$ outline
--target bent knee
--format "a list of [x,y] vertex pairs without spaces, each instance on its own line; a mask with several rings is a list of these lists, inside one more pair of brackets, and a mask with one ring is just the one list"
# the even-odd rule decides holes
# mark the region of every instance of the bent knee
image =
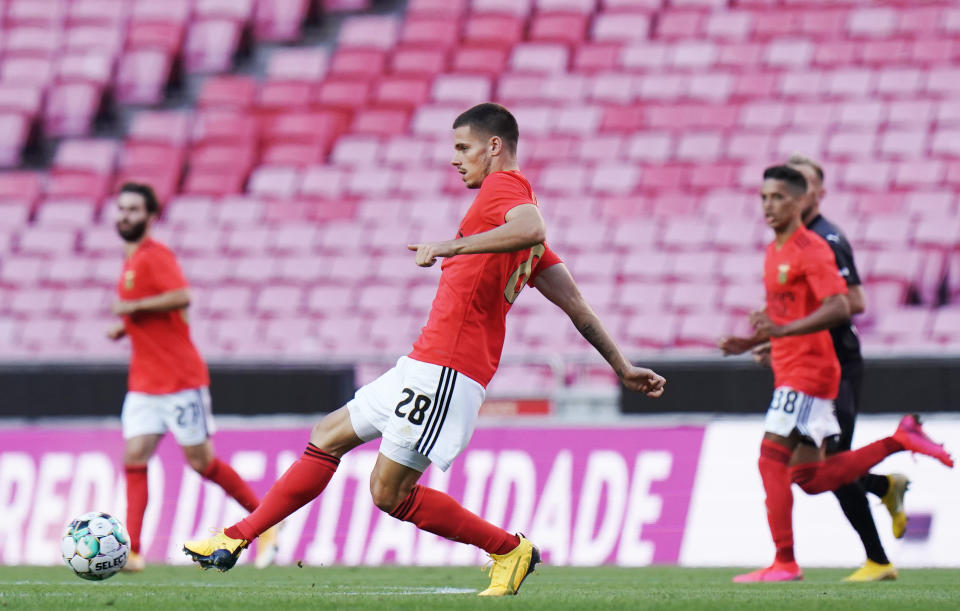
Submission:
[[370,487],[371,497],[376,507],[386,513],[391,513],[398,507],[406,496],[403,492],[394,487],[372,481]]

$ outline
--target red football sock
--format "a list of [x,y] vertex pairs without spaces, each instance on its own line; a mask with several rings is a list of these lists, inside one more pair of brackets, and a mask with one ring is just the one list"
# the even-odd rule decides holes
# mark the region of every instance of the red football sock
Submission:
[[856,450],[843,452],[833,455],[822,461],[792,466],[790,473],[791,480],[809,494],[816,494],[834,490],[857,479],[889,455],[903,450],[903,446],[891,437],[887,437]]
[[787,448],[764,438],[761,445],[758,465],[766,495],[767,520],[776,549],[776,562],[795,562],[793,545],[792,518],[793,499],[787,465],[793,452]]
[[201,474],[205,478],[217,484],[249,512],[255,510],[259,503],[256,494],[231,466],[215,457]]
[[304,453],[274,484],[253,512],[243,520],[225,530],[227,536],[236,539],[252,540],[315,498],[323,491],[335,472],[340,462],[338,458],[324,452],[312,444],[308,444]]
[[141,549],[141,533],[143,520],[148,498],[147,465],[125,465],[127,506],[126,515],[126,525],[130,540],[131,551],[139,554]]
[[489,553],[504,554],[518,546],[520,542],[518,537],[486,521],[466,509],[450,496],[442,492],[416,484],[411,492],[390,514],[395,518],[413,523],[419,528],[454,541],[470,544],[480,548]]

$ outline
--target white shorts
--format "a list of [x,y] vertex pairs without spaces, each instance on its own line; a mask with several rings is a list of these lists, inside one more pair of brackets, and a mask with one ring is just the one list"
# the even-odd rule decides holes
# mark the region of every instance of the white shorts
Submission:
[[801,436],[810,440],[819,448],[825,438],[840,434],[841,430],[835,412],[833,400],[810,396],[789,387],[784,386],[776,388],[765,418],[765,431],[788,438],[795,429]]
[[211,409],[211,398],[208,388],[202,387],[163,395],[156,395],[137,392],[128,392],[124,400],[121,417],[123,435],[125,439],[147,434],[163,434],[170,430],[180,446],[192,446],[204,443],[214,432],[214,426]]
[[358,437],[367,441],[383,436],[379,452],[394,461],[420,471],[424,470],[432,463],[445,472],[457,455],[465,448],[473,433],[478,413],[485,396],[485,390],[482,385],[450,368],[401,357],[394,367],[372,382],[359,389],[352,400],[347,403],[352,425]]

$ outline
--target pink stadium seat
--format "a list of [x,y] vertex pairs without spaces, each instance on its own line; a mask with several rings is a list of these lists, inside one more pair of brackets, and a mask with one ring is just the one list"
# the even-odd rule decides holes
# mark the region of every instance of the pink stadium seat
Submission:
[[390,56],[390,68],[393,73],[405,75],[434,75],[443,72],[447,65],[447,50],[435,48],[428,49],[417,47],[405,48],[401,47],[395,50]]
[[293,167],[273,166],[260,166],[251,173],[249,184],[249,191],[254,194],[271,198],[289,198],[296,193],[300,178],[300,173],[298,169]]
[[600,72],[615,70],[619,63],[621,52],[621,43],[617,42],[583,42],[576,47],[572,63],[573,70],[594,74]]
[[112,288],[97,287],[95,288],[75,288],[64,290],[61,294],[59,309],[62,314],[74,318],[84,318],[95,317],[110,311],[110,307],[115,298]]
[[385,108],[369,108],[358,111],[354,116],[350,129],[353,133],[375,135],[388,136],[398,132],[405,132],[410,119],[409,114],[406,110]]
[[117,99],[122,103],[133,104],[156,104],[163,99],[164,90],[171,77],[172,62],[170,54],[165,51],[152,48],[144,48],[128,51],[120,60],[115,83]]
[[467,106],[478,100],[491,99],[491,80],[484,76],[454,75],[438,75],[433,81],[432,98],[436,101],[442,103],[447,102],[460,103]]
[[171,59],[174,55],[178,55],[186,33],[186,19],[178,20],[172,15],[151,17],[143,16],[134,18],[128,26],[127,45],[130,51],[138,51],[153,50]]
[[696,314],[684,316],[680,322],[674,342],[679,346],[701,346],[711,348],[715,348],[719,339],[730,332],[730,316],[717,312],[711,312],[704,314]]
[[309,11],[309,0],[260,0],[256,5],[254,17],[254,33],[258,40],[274,42],[288,42],[297,40],[301,35],[301,29]]
[[44,129],[47,134],[58,136],[85,136],[91,131],[93,118],[100,109],[103,93],[100,85],[80,82],[55,85],[48,94],[44,119]]
[[433,15],[426,15],[420,16],[412,15],[407,18],[403,25],[400,42],[410,48],[414,47],[437,48],[445,49],[454,46],[459,38],[455,19],[444,18]]
[[440,16],[446,18],[456,18],[466,12],[467,8],[470,4],[469,0],[410,0],[407,4],[407,12],[409,15]]
[[337,42],[340,48],[349,48],[354,47],[380,49],[390,49],[397,43],[399,36],[399,22],[395,17],[384,15],[365,15],[347,18],[341,25]]
[[195,143],[221,143],[233,145],[239,144],[248,145],[253,144],[259,137],[260,125],[256,117],[239,110],[222,109],[199,111],[193,121],[192,130],[192,138]]
[[91,223],[96,209],[96,201],[80,199],[72,200],[56,200],[48,199],[39,206],[35,218],[36,224],[48,227],[81,228]]
[[244,168],[202,167],[193,167],[188,170],[181,192],[194,195],[211,195],[216,196],[239,192],[247,181],[248,171]]
[[0,113],[0,166],[9,167],[19,165],[20,157],[29,137],[30,124],[29,120],[21,114],[7,113]]
[[186,143],[188,139],[191,119],[189,113],[177,111],[146,111],[137,113],[132,121],[128,134],[128,141],[157,143],[181,146]]
[[220,107],[244,109],[252,107],[258,85],[257,81],[251,77],[245,76],[226,75],[213,77],[206,79],[198,97],[197,104],[201,107]]
[[668,302],[673,310],[679,312],[709,312],[714,311],[718,302],[718,287],[710,284],[680,282],[672,284],[668,293]]
[[[31,214],[32,204],[27,201],[2,199],[0,205],[0,226],[6,229],[10,229],[27,224]],[[5,252],[1,249],[0,252]]]
[[321,314],[326,316],[343,314],[354,310],[356,299],[355,293],[352,287],[340,285],[323,285],[310,288],[307,298],[306,310],[315,315]]
[[243,315],[247,313],[253,300],[253,291],[250,287],[228,286],[223,286],[211,292],[202,309],[208,314],[225,316],[236,315]]
[[329,60],[327,49],[317,48],[281,48],[273,50],[270,55],[266,69],[266,74],[269,79],[299,81],[320,82],[326,73]]
[[630,317],[626,326],[623,331],[626,344],[631,348],[650,348],[661,349],[674,345],[676,334],[679,323],[679,317],[674,314],[656,312],[647,314],[641,314]]
[[263,110],[289,111],[294,110],[305,110],[311,102],[313,94],[313,87],[311,83],[299,81],[267,81],[262,84],[257,95],[257,105]]
[[59,170],[79,170],[92,172],[98,174],[108,174],[112,173],[116,164],[119,147],[118,141],[108,139],[90,140],[75,139],[61,142],[55,155],[53,163],[55,168]]
[[954,250],[960,243],[960,218],[953,216],[938,217],[932,216],[928,218],[920,219],[913,228],[911,242],[915,246],[926,248],[939,249],[945,251]]
[[256,306],[258,312],[271,316],[288,316],[295,313],[300,309],[303,298],[303,289],[296,286],[268,286],[260,291]]
[[935,310],[932,317],[930,336],[934,341],[946,343],[956,343],[960,337],[960,309],[955,306],[949,306]]
[[541,43],[531,42],[515,44],[510,57],[510,67],[514,70],[523,72],[544,73],[561,73],[566,70],[569,62],[569,51],[564,45],[555,43]]
[[573,46],[584,40],[589,16],[584,13],[548,12],[536,14],[531,23],[528,35],[528,39],[532,41],[565,43]]
[[725,286],[722,290],[720,298],[721,308],[729,313],[740,315],[744,315],[763,308],[765,303],[765,296],[763,287],[760,281],[759,272],[752,282],[741,284],[733,284]]
[[412,109],[426,102],[430,95],[430,82],[427,78],[408,76],[385,77],[374,86],[373,101],[382,107],[398,107],[402,109]]
[[221,18],[211,18],[193,21],[187,34],[184,50],[184,60],[187,71],[193,73],[207,73],[228,71],[232,64],[234,55],[237,51],[239,46],[242,27],[240,22],[233,19]]
[[648,12],[622,12],[606,11],[596,16],[592,25],[592,38],[596,41],[614,41],[621,42],[644,41],[649,37],[651,17]]
[[462,42],[473,45],[495,46],[505,48],[513,47],[522,39],[525,21],[522,17],[513,16],[505,13],[473,15],[466,23]]

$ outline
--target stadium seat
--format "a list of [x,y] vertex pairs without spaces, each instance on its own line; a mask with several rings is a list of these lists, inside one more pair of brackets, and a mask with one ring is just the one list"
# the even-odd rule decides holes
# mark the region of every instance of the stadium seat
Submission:
[[256,5],[253,21],[254,25],[254,34],[259,41],[279,42],[290,42],[295,41],[301,36],[301,29],[306,19],[309,8],[309,0],[259,0]]
[[225,72],[232,66],[233,58],[239,47],[242,27],[240,22],[230,18],[203,18],[192,22],[187,33],[184,49],[184,62],[187,71],[191,73],[204,73]]

